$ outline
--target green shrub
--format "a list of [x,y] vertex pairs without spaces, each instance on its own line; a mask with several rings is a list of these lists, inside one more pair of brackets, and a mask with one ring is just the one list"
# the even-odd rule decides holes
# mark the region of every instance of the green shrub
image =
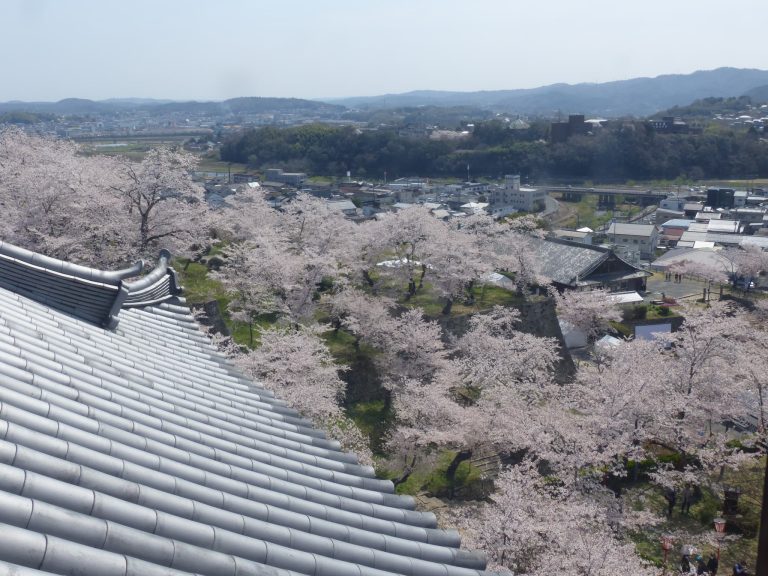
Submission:
[[702,489],[702,497],[700,501],[694,504],[691,508],[692,515],[703,525],[708,526],[712,525],[713,520],[719,515],[722,504],[720,499],[708,489]]

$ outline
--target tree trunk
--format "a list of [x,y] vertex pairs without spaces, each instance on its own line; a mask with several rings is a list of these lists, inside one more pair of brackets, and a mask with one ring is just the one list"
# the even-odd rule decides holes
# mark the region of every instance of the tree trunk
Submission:
[[455,476],[459,465],[463,462],[470,459],[472,455],[472,451],[469,449],[458,452],[446,470],[446,476],[449,481],[449,498],[453,500],[455,491]]
[[449,315],[451,312],[453,303],[453,299],[452,298],[448,298],[442,310],[442,314],[445,315]]
[[470,280],[472,281],[469,281],[466,288],[467,300],[467,305],[473,305],[475,302],[475,300],[473,292],[474,284],[475,284],[474,280]]
[[427,265],[422,263],[421,266],[421,274],[419,280],[418,288],[421,289],[423,286],[424,279],[427,271]]
[[395,487],[407,481],[413,471],[417,456],[413,455],[411,462],[407,464],[401,475],[397,478],[392,480],[393,484]]
[[362,273],[364,279],[370,288],[372,289],[376,286],[375,285],[374,281],[370,275],[369,271],[366,268]]
[[140,249],[142,252],[146,249],[148,245],[149,231],[149,214],[144,212],[141,213],[140,234]]

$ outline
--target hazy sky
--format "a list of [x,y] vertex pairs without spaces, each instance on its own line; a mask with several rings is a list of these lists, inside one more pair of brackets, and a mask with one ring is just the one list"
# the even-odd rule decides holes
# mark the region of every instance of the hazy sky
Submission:
[[559,82],[597,82],[715,68],[722,66],[768,68],[764,0],[447,0],[0,0],[0,100],[56,100],[68,97],[90,98],[139,97],[218,100],[237,96],[334,97],[394,93],[418,89],[475,90],[524,88]]

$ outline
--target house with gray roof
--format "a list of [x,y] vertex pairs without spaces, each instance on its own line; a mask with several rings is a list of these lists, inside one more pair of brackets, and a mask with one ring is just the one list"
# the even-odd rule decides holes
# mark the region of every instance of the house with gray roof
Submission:
[[607,232],[608,241],[621,249],[623,253],[635,255],[643,259],[650,259],[654,257],[656,249],[658,245],[659,236],[658,231],[654,225],[650,225],[612,222]]
[[75,574],[86,576],[233,575],[344,575],[485,576],[485,556],[461,549],[457,532],[438,528],[434,514],[417,511],[412,497],[394,494],[392,482],[382,479],[269,391],[244,377],[200,330],[184,300],[167,252],[162,253],[157,267],[137,280],[143,264],[110,272],[73,265],[0,242],[0,574],[32,575]]
[[583,289],[603,288],[613,292],[622,291],[645,291],[646,278],[651,274],[619,257],[612,249],[600,246],[590,245],[556,239],[546,239],[531,238],[530,244],[534,265],[539,275],[549,279],[557,289]]

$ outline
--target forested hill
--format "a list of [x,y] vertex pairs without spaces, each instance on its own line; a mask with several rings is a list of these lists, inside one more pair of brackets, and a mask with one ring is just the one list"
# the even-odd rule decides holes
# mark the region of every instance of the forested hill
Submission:
[[9,112],[43,113],[61,115],[109,114],[133,110],[141,110],[159,114],[175,113],[220,115],[229,113],[236,114],[253,114],[283,112],[313,112],[321,114],[339,114],[346,109],[342,106],[309,100],[290,98],[241,97],[222,101],[211,101],[199,102],[195,101],[181,102],[139,99],[114,99],[98,101],[75,98],[70,98],[54,102],[25,102],[15,101],[0,103],[0,113]]
[[689,178],[741,178],[768,177],[768,142],[747,131],[712,131],[701,134],[658,134],[644,122],[617,122],[590,136],[574,137],[563,143],[551,144],[544,140],[548,124],[536,123],[526,130],[513,130],[498,121],[477,123],[472,134],[462,139],[452,141],[405,137],[392,130],[360,131],[350,127],[334,127],[320,124],[281,129],[272,127],[247,131],[229,138],[221,148],[221,160],[247,163],[255,168],[280,167],[319,175],[338,176],[349,171],[358,178],[383,179],[386,172],[390,178],[412,175],[461,177],[465,175],[468,163],[476,176],[500,177],[508,173],[516,173],[539,180],[543,177],[604,181],[614,181]]
[[710,97],[697,100],[690,104],[682,106],[675,106],[667,110],[661,111],[653,116],[659,118],[666,116],[671,116],[686,119],[703,119],[707,120],[718,114],[739,114],[752,104],[753,100],[747,96],[725,98],[719,97]]
[[[652,78],[640,78],[602,83],[556,84],[530,89],[457,92],[423,90],[399,94],[329,100],[334,103],[352,107],[383,108],[428,105],[451,106],[475,106],[506,113],[551,116],[560,111],[564,113],[580,113],[610,117],[631,115],[641,117],[678,105],[684,105],[698,99],[708,97],[737,97],[759,87],[768,85],[768,70],[727,68],[720,68],[713,70],[696,72],[689,74],[664,75]],[[510,84],[515,83],[512,76]]]

